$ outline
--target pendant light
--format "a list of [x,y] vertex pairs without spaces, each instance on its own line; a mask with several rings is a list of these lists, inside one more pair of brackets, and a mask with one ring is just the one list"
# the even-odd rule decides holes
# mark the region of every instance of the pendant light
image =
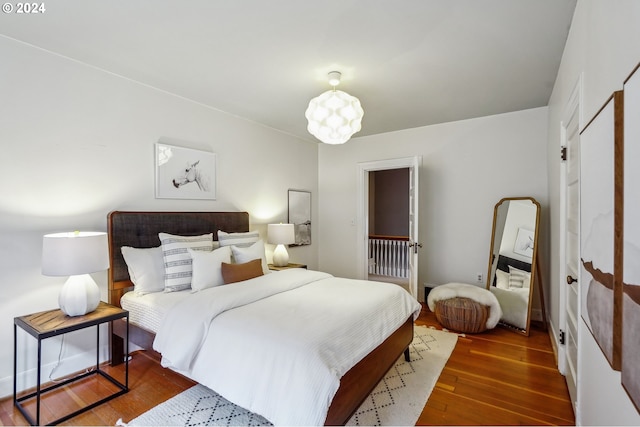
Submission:
[[345,92],[334,89],[340,83],[341,73],[337,71],[328,72],[329,84],[334,88],[314,98],[310,102],[305,114],[308,121],[308,131],[323,143],[330,144],[342,144],[349,140],[351,136],[361,130],[361,122],[364,112],[358,99]]

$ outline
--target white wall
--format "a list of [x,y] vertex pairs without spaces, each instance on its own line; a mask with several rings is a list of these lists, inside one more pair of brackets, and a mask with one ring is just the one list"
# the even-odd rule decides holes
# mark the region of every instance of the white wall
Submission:
[[547,131],[547,107],[518,112],[412,129],[372,136],[355,138],[341,146],[322,145],[319,149],[320,232],[319,265],[321,269],[345,277],[357,277],[358,271],[356,263],[357,227],[362,224],[355,224],[357,204],[357,163],[362,162],[407,157],[418,155],[424,157],[420,174],[420,241],[424,246],[420,253],[419,270],[419,297],[423,296],[423,283],[438,284],[455,281],[475,283],[477,273],[487,274],[494,206],[502,197],[531,196],[540,201],[543,211],[547,209],[546,139]]
[[[578,0],[571,28],[549,106],[548,166],[549,172],[549,197],[551,230],[550,263],[551,290],[547,296],[553,332],[559,330],[561,304],[560,295],[564,281],[560,269],[560,178],[559,150],[560,146],[560,125],[571,91],[582,73],[583,76],[583,96],[581,102],[582,114],[580,124],[581,130],[614,91],[622,89],[623,82],[640,60],[640,3],[636,0]],[[577,422],[583,425],[640,425],[640,416],[628,398],[620,383],[620,373],[612,371],[582,320],[580,324],[578,405]],[[593,171],[581,171],[589,174]]]
[[[57,294],[65,278],[45,277],[40,274],[42,235],[49,232],[77,230],[106,230],[106,214],[112,210],[134,210],[249,211],[252,229],[259,229],[266,239],[266,223],[287,220],[287,190],[291,188],[312,190],[312,218],[317,218],[317,145],[70,60],[5,38],[0,37],[0,147],[0,189],[0,342],[5,343],[0,350],[0,397],[12,394],[13,338],[13,317],[57,307]],[[153,147],[158,140],[217,153],[218,196],[216,201],[154,199]],[[95,360],[94,336],[93,332],[68,337],[63,354],[64,363],[56,374],[80,370],[87,359],[71,361],[75,355],[87,356],[89,364]],[[35,341],[21,333],[18,360],[26,362],[20,371],[35,368]],[[317,266],[317,244],[289,250],[292,261]],[[60,340],[51,339],[44,342],[45,379],[58,355]],[[106,276],[105,272],[94,275],[106,301]],[[311,232],[317,236],[317,220]]]

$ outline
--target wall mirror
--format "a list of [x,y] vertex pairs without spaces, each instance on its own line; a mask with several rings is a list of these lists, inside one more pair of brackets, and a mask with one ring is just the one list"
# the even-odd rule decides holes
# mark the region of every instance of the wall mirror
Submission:
[[536,200],[530,197],[517,197],[515,198],[503,198],[495,205],[489,263],[487,287],[498,299],[503,313],[500,323],[510,329],[528,336],[530,328],[531,312],[535,279],[540,210],[540,205]]

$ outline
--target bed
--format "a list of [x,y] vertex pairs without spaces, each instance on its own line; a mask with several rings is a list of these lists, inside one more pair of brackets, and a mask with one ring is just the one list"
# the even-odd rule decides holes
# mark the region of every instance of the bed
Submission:
[[[108,228],[111,263],[108,282],[109,302],[120,307],[122,297],[133,289],[128,268],[120,251],[123,246],[138,248],[153,248],[161,245],[157,233],[168,233],[185,236],[193,236],[212,232],[215,240],[219,230],[231,233],[247,232],[249,228],[249,215],[245,212],[128,212],[116,211],[108,215]],[[336,389],[328,388],[328,401],[321,404],[320,413],[323,417],[316,424],[340,425],[345,423],[403,353],[408,357],[408,347],[413,338],[413,322],[419,311],[419,304],[412,298],[408,315],[402,318],[390,332],[377,331],[378,325],[374,328],[380,342],[358,351],[365,352],[349,362],[342,359]],[[322,307],[323,294],[329,287],[345,289],[373,283],[339,278],[321,273],[297,269],[270,274],[233,285],[251,299],[257,288],[262,292],[263,286],[256,286],[255,282],[271,282],[270,286],[282,286],[283,280],[310,281],[302,285],[293,287],[290,293],[280,295],[280,291],[256,303],[264,308],[277,299],[300,292],[295,298],[311,299],[314,306]],[[217,353],[210,337],[214,330],[218,337],[235,327],[227,339],[232,339],[239,334],[237,327],[240,322],[225,312],[225,316],[219,316],[211,324],[211,331],[207,330],[207,341],[197,343],[198,358],[175,363],[175,370],[205,385],[211,380],[202,374],[205,359],[212,354]],[[161,319],[155,319],[156,326],[139,327],[133,320],[130,329],[130,341],[141,348],[152,349]],[[124,328],[122,322],[113,322],[110,341],[112,363],[117,364],[124,360],[123,345]],[[171,357],[171,346],[166,344],[173,339],[162,329],[157,340],[165,343],[163,361]],[[262,380],[256,377],[256,384],[261,382],[274,389],[283,388],[283,384]],[[239,319],[251,318],[244,308],[239,308]],[[290,321],[277,327],[286,330],[292,325],[301,322]],[[296,351],[291,350],[276,358],[295,357]],[[215,292],[231,292],[231,286],[225,286]],[[204,304],[203,299],[190,293],[192,299]],[[390,315],[378,308],[382,320]],[[241,348],[241,340],[232,345],[234,349]],[[266,389],[259,396],[269,395],[272,389]],[[240,405],[252,410],[251,406],[235,401]],[[351,328],[344,325],[345,337]],[[178,309],[172,307],[165,309],[167,313]],[[175,297],[179,299],[189,299],[188,295]],[[239,353],[245,355],[251,352],[244,350]],[[290,390],[289,395],[296,395],[295,390]],[[260,369],[256,369],[254,375],[259,375]],[[234,363],[231,357],[226,363]],[[243,358],[244,367],[249,366]],[[338,335],[334,341],[341,341]],[[175,319],[180,319],[180,315],[175,315]],[[286,406],[285,401],[278,403]],[[254,320],[253,325],[260,324]],[[351,338],[342,340],[350,342]],[[230,371],[235,367],[229,366]]]

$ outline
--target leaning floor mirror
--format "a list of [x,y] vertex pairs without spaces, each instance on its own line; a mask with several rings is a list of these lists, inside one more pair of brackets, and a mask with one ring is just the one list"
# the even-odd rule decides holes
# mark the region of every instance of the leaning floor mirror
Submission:
[[530,331],[531,313],[536,270],[538,234],[539,230],[540,205],[534,198],[528,197],[502,198],[496,205],[494,209],[493,229],[490,250],[487,287],[498,299],[503,313],[500,323],[512,330],[528,336]]

